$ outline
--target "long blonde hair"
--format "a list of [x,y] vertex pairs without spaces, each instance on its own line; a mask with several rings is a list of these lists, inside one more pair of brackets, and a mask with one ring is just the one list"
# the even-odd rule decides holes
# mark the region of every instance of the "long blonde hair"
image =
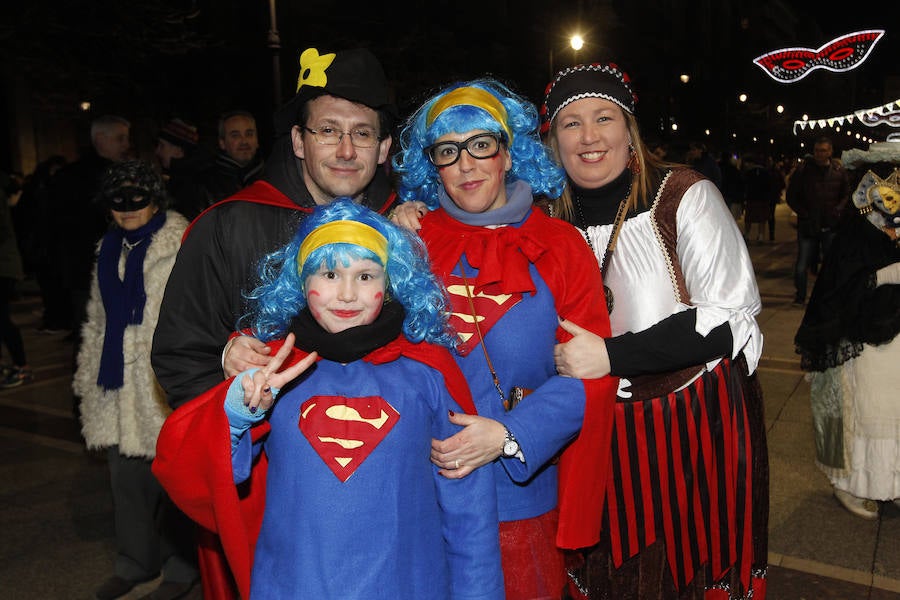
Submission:
[[[626,168],[631,168],[635,174],[627,202],[627,208],[629,212],[649,206],[653,199],[650,197],[655,191],[659,183],[658,174],[661,170],[678,166],[677,164],[661,160],[651,152],[641,137],[638,123],[634,115],[618,107],[617,108],[624,116],[631,143],[633,153]],[[576,220],[570,185],[567,184],[560,197],[549,202],[551,215],[572,223]],[[556,130],[556,122],[554,118],[546,135],[546,142],[555,160],[562,165],[560,158]]]

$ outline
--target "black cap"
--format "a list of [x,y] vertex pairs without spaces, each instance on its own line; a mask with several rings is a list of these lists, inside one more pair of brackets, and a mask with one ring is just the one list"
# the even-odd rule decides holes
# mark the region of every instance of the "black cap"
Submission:
[[368,49],[358,48],[320,55],[316,48],[308,48],[300,56],[300,73],[297,86],[297,94],[276,112],[274,116],[275,134],[287,133],[295,125],[299,124],[300,110],[305,103],[321,95],[332,95],[385,112],[394,119],[398,118],[397,110],[390,98],[388,82],[380,62]]
[[551,123],[561,109],[574,101],[586,98],[603,98],[616,104],[629,113],[634,114],[637,97],[633,90],[629,76],[614,63],[604,64],[595,63],[578,65],[561,70],[545,89],[545,98],[540,110],[541,122],[541,133],[546,133]]

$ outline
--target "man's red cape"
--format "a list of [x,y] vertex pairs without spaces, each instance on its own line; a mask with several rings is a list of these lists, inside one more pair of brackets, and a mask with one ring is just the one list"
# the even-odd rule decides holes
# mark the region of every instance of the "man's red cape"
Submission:
[[[157,453],[152,465],[153,472],[177,506],[207,531],[218,535],[227,561],[223,563],[215,539],[201,539],[200,551],[204,596],[218,600],[235,598],[229,568],[242,598],[249,598],[250,580],[255,544],[260,530],[265,503],[267,456],[262,452],[253,467],[251,477],[243,484],[236,486],[233,480],[229,424],[223,407],[225,396],[233,377],[175,410],[164,423],[157,442]],[[373,364],[383,364],[404,356],[432,367],[442,373],[449,393],[466,413],[475,414],[475,407],[463,375],[447,349],[426,343],[413,344],[402,336],[362,358]],[[266,420],[250,430],[254,443],[269,432],[270,426]],[[285,364],[289,367],[308,354],[294,347]],[[269,343],[273,356],[282,345],[282,340]]]
[[[242,201],[274,206],[310,213],[315,209],[311,207],[303,207],[298,205],[271,184],[263,180],[258,180],[237,193],[206,208],[193,220],[183,233],[182,240],[186,239],[195,222],[206,214],[220,205],[231,202]],[[383,213],[396,201],[396,192],[391,192],[386,201],[376,212]]]

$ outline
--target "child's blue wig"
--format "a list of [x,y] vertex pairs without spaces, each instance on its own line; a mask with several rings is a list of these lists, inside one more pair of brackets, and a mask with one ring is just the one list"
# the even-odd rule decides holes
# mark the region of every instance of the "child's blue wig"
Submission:
[[[385,302],[398,301],[405,310],[403,333],[412,342],[426,341],[452,347],[457,339],[448,330],[448,305],[445,290],[430,270],[425,246],[417,236],[393,224],[378,214],[345,198],[339,198],[330,204],[317,207],[312,214],[302,221],[299,229],[290,243],[264,257],[259,266],[260,285],[247,295],[251,302],[251,312],[241,318],[241,322],[251,327],[254,336],[266,342],[286,335],[291,320],[306,306],[305,281],[324,264],[333,269],[338,262],[345,266],[356,260],[369,259],[383,266],[386,274]],[[302,272],[298,272],[298,256],[305,238],[320,227],[336,221],[353,221],[367,225],[382,235],[387,241],[387,265],[374,250],[349,242],[335,242],[320,246],[310,252],[303,264]]]
[[[552,198],[558,197],[564,188],[566,182],[564,170],[551,158],[538,133],[538,115],[536,107],[501,83],[491,78],[482,78],[472,81],[453,84],[428,100],[410,117],[400,133],[401,150],[393,157],[393,167],[401,176],[398,193],[403,201],[420,200],[433,209],[438,207],[438,192],[443,184],[436,168],[428,159],[424,150],[440,137],[449,133],[461,134],[475,129],[504,134],[512,160],[512,167],[506,177],[507,182],[521,179],[530,185],[534,194],[542,194]],[[431,109],[452,91],[468,87],[484,90],[500,103],[506,114],[474,104],[452,102],[446,107],[439,105],[436,116]]]

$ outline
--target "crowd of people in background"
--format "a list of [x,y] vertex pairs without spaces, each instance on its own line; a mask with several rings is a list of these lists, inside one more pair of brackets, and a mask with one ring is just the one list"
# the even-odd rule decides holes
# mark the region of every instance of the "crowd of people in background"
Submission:
[[[63,335],[73,344],[73,406],[88,447],[107,449],[116,506],[117,558],[113,575],[94,594],[112,600],[163,571],[164,581],[150,598],[179,598],[201,578],[208,598],[267,597],[280,558],[271,543],[315,563],[297,540],[284,541],[280,520],[293,514],[253,496],[252,527],[239,535],[209,515],[235,510],[245,520],[248,490],[223,498],[220,487],[193,494],[193,474],[176,465],[181,439],[201,427],[181,408],[202,395],[221,416],[221,430],[203,432],[233,443],[209,450],[210,469],[241,485],[261,452],[270,452],[269,478],[282,495],[297,493],[278,434],[297,433],[276,402],[302,404],[301,388],[348,395],[347,364],[370,374],[363,396],[389,395],[406,368],[467,387],[471,394],[423,393],[435,416],[461,411],[406,444],[419,449],[425,433],[441,500],[412,486],[435,533],[443,527],[453,547],[432,556],[449,570],[415,560],[417,593],[437,598],[563,598],[638,597],[649,586],[661,598],[764,598],[768,483],[762,393],[754,373],[763,345],[756,317],[761,307],[748,246],[797,240],[795,305],[806,306],[808,274],[818,272],[850,198],[850,181],[827,138],[818,139],[806,158],[715,148],[704,140],[643,140],[629,78],[616,66],[585,65],[561,71],[548,88],[541,111],[501,81],[485,79],[449,85],[405,118],[398,113],[378,58],[359,48],[326,55],[308,48],[297,93],[274,114],[275,139],[264,157],[255,115],[240,109],[220,114],[216,132],[203,132],[181,116],[160,120],[153,149],[131,147],[131,121],[120,115],[99,116],[90,123],[90,145],[72,162],[54,154],[29,173],[0,183],[0,346],[5,352],[0,387],[19,386],[34,379],[10,307],[22,279],[32,277],[42,298],[41,333]],[[365,325],[382,336],[383,321],[400,310],[388,336],[371,345],[328,326],[331,310],[317,296],[358,262],[376,266],[353,274],[355,285],[384,276]],[[425,337],[454,355],[439,366],[406,348],[416,337],[408,321],[443,302],[453,317]],[[393,278],[409,269],[449,291],[426,311]],[[344,577],[282,582],[281,591],[361,595]],[[288,335],[289,343],[325,362],[277,373],[288,354],[269,342]],[[167,530],[153,517],[161,504],[180,519],[154,472],[196,524]],[[465,535],[478,536],[498,561],[479,563],[454,546]],[[796,216],[796,230],[776,232],[776,207],[785,201]],[[295,271],[280,285],[263,266],[278,257]],[[294,305],[250,303],[248,298],[271,293],[296,295]],[[156,435],[174,410],[181,428],[156,449]],[[479,517],[464,531],[445,522],[452,511]],[[340,418],[370,424],[369,411],[342,406]],[[328,532],[305,530],[327,552],[335,552]],[[199,551],[199,564],[184,559],[184,532]],[[305,458],[308,470],[324,459],[319,440]],[[668,489],[667,468],[681,482],[701,473],[688,487]],[[378,488],[370,482],[352,497],[361,506]],[[349,212],[320,212],[338,198],[353,205]],[[336,484],[326,469],[313,484],[327,490]],[[897,284],[894,268],[869,287]],[[336,303],[359,291],[348,285],[334,293]],[[658,456],[628,456],[638,448],[659,448]],[[323,236],[320,246],[304,250],[306,236]],[[331,243],[341,259],[314,253]],[[330,221],[356,224],[332,235]],[[303,270],[310,254],[327,265]],[[412,256],[428,255],[433,276]],[[250,552],[262,525],[257,564]],[[852,494],[843,504],[869,512]],[[391,597],[407,597],[400,578]],[[417,473],[432,467],[410,460]],[[262,429],[270,410],[274,430]],[[243,318],[255,325],[238,334]],[[697,418],[680,423],[683,410]]]
[[[82,323],[95,244],[110,223],[94,201],[100,175],[113,162],[139,157],[152,162],[163,178],[172,208],[191,221],[206,209],[265,176],[267,159],[261,153],[255,116],[244,110],[232,110],[219,115],[214,142],[202,141],[198,127],[178,116],[158,123],[153,150],[130,147],[130,122],[124,117],[106,114],[91,121],[89,145],[71,162],[61,155],[52,155],[41,161],[30,174],[8,173],[6,188],[12,228],[22,268],[21,274],[13,272],[12,281],[32,278],[40,296],[43,314],[37,331],[48,334],[67,333],[66,339],[74,341],[73,364],[79,341],[78,323]],[[775,156],[759,151],[717,153],[703,141],[648,141],[652,153],[659,158],[691,166],[716,184],[749,243],[775,242],[775,206],[784,200],[788,182],[803,157]],[[827,239],[820,245],[804,245],[803,257],[809,273],[815,273],[819,259],[827,245]],[[801,271],[798,266],[798,297],[803,289]],[[31,380],[30,373],[6,383]],[[20,292],[12,285],[9,298],[14,299]],[[787,232],[776,241],[791,239]],[[10,365],[4,362],[7,376]]]

